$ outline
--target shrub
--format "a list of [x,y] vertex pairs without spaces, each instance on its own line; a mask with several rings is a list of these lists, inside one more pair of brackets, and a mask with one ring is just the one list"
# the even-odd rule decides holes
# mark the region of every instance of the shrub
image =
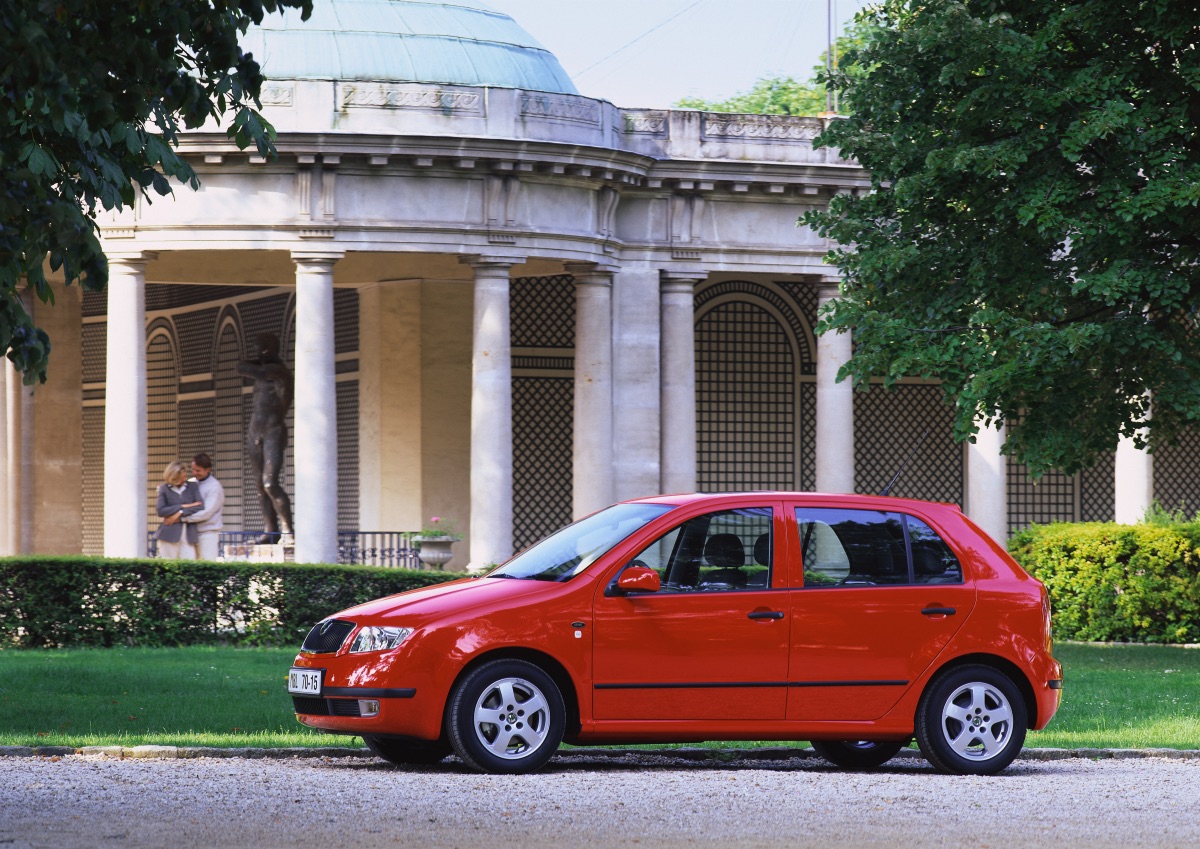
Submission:
[[449,573],[356,566],[226,563],[135,559],[96,559],[77,557],[0,558],[0,647],[173,646],[219,643],[229,644],[298,645],[312,625],[331,614],[364,601],[463,577]]
[[1028,571],[1046,584],[1052,603],[1055,636],[1062,638],[1096,641],[1130,641],[1154,643],[1200,642],[1200,523],[1161,522],[1152,524],[1122,525],[1107,523],[1037,525],[1013,536],[1008,546],[1015,559]]

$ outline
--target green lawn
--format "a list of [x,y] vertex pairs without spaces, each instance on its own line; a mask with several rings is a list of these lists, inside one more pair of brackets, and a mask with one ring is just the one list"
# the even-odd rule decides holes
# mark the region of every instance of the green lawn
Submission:
[[[145,649],[0,651],[0,745],[139,745],[144,744],[237,747],[360,745],[359,739],[319,734],[296,724],[285,688],[286,671],[295,653],[292,649],[188,648],[184,649]],[[1059,644],[1055,652],[1065,667],[1064,706],[1046,731],[1031,733],[1026,744],[1033,747],[1200,748],[1200,649],[1152,646]]]

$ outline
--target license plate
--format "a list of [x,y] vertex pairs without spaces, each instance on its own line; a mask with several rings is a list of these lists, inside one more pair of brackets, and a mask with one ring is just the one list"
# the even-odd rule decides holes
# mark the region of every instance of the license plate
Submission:
[[292,667],[289,672],[288,687],[288,693],[319,696],[322,689],[323,670],[317,670],[304,668]]

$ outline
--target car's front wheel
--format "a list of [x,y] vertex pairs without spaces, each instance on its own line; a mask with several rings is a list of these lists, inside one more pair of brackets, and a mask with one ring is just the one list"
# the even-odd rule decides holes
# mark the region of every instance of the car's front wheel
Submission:
[[907,744],[894,741],[811,741],[811,745],[818,755],[836,765],[848,769],[871,769],[882,765],[894,757]]
[[564,734],[565,710],[562,696],[553,679],[539,667],[526,661],[509,659],[486,662],[466,675],[451,691],[446,720],[447,736],[454,750],[467,765],[479,771],[493,773],[525,773],[542,767],[556,751]]
[[934,767],[943,772],[984,775],[997,773],[1007,767],[1020,751],[1026,735],[1027,719],[1025,704],[1018,688],[1007,675],[990,666],[970,665],[950,670],[936,678],[923,695],[917,711],[916,734],[921,751]]
[[364,736],[363,739],[366,746],[373,755],[396,765],[408,765],[412,764],[423,765],[438,763],[451,753],[451,746],[443,741],[427,741],[415,739]]

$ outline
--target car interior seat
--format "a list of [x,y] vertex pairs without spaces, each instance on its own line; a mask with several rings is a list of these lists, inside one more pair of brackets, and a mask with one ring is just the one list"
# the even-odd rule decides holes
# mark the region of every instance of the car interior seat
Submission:
[[745,564],[745,552],[740,538],[733,533],[713,534],[706,542],[704,549],[704,559],[710,566],[717,567],[703,575],[703,582],[710,585],[719,584],[742,588],[746,585],[747,577],[742,568]]

